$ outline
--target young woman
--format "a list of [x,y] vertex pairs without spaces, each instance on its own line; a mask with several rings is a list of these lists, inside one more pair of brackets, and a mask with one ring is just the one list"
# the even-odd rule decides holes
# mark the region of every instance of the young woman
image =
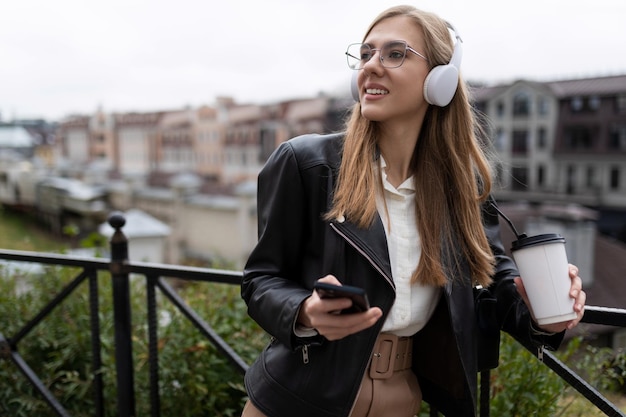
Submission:
[[[259,240],[245,268],[241,291],[252,317],[273,337],[271,342],[244,377],[249,397],[242,416],[294,417],[410,417],[417,413],[423,398],[447,416],[474,416],[476,412],[477,338],[473,288],[477,283],[489,288],[497,299],[496,312],[500,327],[525,343],[557,348],[565,330],[574,327],[582,317],[585,297],[576,267],[570,265],[571,291],[578,317],[572,321],[541,327],[534,323],[523,297],[524,291],[513,261],[505,256],[499,237],[498,219],[490,197],[491,182],[489,166],[476,138],[477,127],[465,87],[458,74],[460,39],[452,40],[448,23],[436,16],[404,5],[386,10],[373,21],[361,44],[351,45],[347,53],[350,67],[357,71],[358,102],[354,107],[345,133],[330,135],[307,135],[285,142],[273,153],[259,177],[258,196]],[[353,304],[349,298],[322,298],[314,286],[317,281],[364,288],[372,307],[359,313],[339,314]]]

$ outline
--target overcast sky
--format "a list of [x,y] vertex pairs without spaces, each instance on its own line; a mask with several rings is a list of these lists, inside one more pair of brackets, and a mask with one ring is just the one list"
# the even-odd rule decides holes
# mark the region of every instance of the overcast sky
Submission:
[[[237,102],[264,104],[286,99],[313,96],[323,91],[330,94],[347,93],[350,74],[343,52],[348,43],[360,41],[368,24],[383,9],[404,2],[384,0],[178,0],[2,0],[0,7],[0,117],[5,121],[15,118],[42,117],[54,121],[72,113],[92,113],[100,106],[107,112],[166,110],[214,103],[217,96],[232,96]],[[491,83],[508,82],[519,78],[547,80],[626,74],[626,0],[528,0],[517,2],[498,0],[422,0],[410,4],[438,14],[455,24],[464,41],[463,75],[466,79]]]

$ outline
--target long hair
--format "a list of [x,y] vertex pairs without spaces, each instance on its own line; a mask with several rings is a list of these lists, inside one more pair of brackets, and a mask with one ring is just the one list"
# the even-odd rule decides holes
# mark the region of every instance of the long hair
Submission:
[[[491,175],[489,163],[477,139],[481,131],[469,102],[468,91],[461,78],[454,98],[448,106],[442,108],[431,105],[427,111],[411,161],[411,169],[415,184],[416,221],[422,248],[420,260],[412,276],[412,282],[441,286],[448,283],[447,262],[466,263],[470,270],[472,281],[486,286],[490,283],[494,268],[494,259],[482,224],[481,203],[486,200],[491,190]],[[369,227],[377,214],[375,194],[382,188],[380,172],[375,167],[378,162],[376,156],[379,131],[377,122],[369,121],[362,116],[360,104],[356,103],[347,122],[342,159],[332,206],[326,217],[330,219],[343,215],[360,227]],[[453,44],[446,22],[435,15],[409,6],[397,6],[384,11],[372,23],[366,33],[365,38],[376,24],[385,19],[397,16],[409,16],[423,29],[426,48],[425,53],[431,66],[448,63],[452,54]]]

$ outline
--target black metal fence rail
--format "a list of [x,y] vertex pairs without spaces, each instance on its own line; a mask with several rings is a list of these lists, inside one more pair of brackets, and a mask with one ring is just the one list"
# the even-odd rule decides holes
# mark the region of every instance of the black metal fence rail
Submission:
[[[619,408],[609,401],[597,390],[566,365],[559,360],[552,352],[546,351],[539,351],[535,348],[525,347],[546,364],[551,369],[604,413],[608,416],[616,417],[619,416],[626,416]],[[626,309],[621,309],[591,306],[586,306],[584,315],[581,322],[587,323],[609,325],[619,327],[626,327]]]
[[[89,304],[93,370],[102,368],[97,273],[102,270],[110,272],[112,285],[118,417],[131,417],[136,415],[134,383],[134,366],[132,358],[132,336],[129,280],[131,275],[142,275],[146,278],[147,292],[147,308],[151,417],[160,417],[159,381],[157,288],[191,322],[243,376],[248,366],[230,346],[192,309],[184,301],[165,279],[172,278],[187,281],[197,281],[240,285],[242,273],[224,270],[138,262],[129,262],[128,257],[128,242],[122,231],[125,221],[121,215],[115,214],[108,220],[115,230],[110,242],[111,259],[92,258],[12,250],[0,250],[0,259],[39,264],[78,268],[79,272],[68,284],[31,319],[13,335],[4,335],[0,328],[0,360],[9,358],[59,417],[72,417],[19,353],[18,344],[85,281],[89,282]],[[104,389],[101,373],[94,372],[94,417],[105,416]]]
[[[148,328],[151,417],[160,417],[159,383],[157,290],[161,292],[230,362],[242,375],[249,367],[230,346],[191,308],[184,301],[165,278],[173,278],[188,281],[198,281],[240,285],[241,272],[137,262],[129,262],[128,257],[128,242],[122,231],[125,221],[121,215],[115,214],[108,219],[115,232],[111,240],[111,260],[21,251],[0,250],[0,259],[79,268],[79,272],[52,300],[14,334],[6,336],[0,328],[0,360],[10,360],[17,367],[56,414],[62,417],[71,417],[19,353],[18,344],[81,284],[88,281],[91,343],[94,370],[102,367],[101,354],[97,275],[99,271],[110,271],[112,285],[115,338],[115,358],[117,378],[117,395],[118,417],[131,417],[136,415],[133,368],[129,278],[131,274],[145,276],[147,288],[147,316]],[[593,387],[549,352],[539,352],[533,347],[526,347],[534,354],[542,359],[545,364],[592,403],[596,407],[608,416],[626,416],[620,410]],[[588,306],[582,322],[626,327],[626,310]],[[101,417],[105,415],[102,377],[96,372],[94,376],[94,417]],[[489,416],[489,373],[481,374],[481,399],[480,416]]]

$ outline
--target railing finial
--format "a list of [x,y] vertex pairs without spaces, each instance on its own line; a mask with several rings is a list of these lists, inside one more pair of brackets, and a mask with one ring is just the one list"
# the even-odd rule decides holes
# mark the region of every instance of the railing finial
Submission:
[[113,211],[109,216],[107,220],[110,226],[117,230],[121,229],[125,224],[126,220],[123,213],[119,211]]

